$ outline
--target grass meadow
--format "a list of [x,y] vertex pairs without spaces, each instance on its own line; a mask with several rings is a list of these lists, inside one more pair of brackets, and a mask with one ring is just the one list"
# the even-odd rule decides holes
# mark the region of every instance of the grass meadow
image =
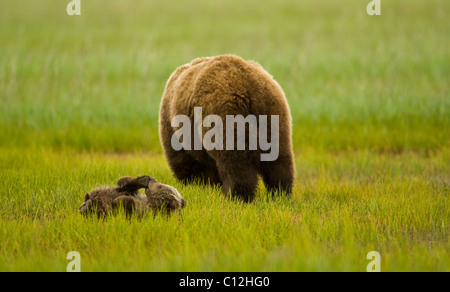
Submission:
[[[65,9],[69,1],[16,1],[2,1],[0,12],[0,271],[66,271],[68,251],[80,252],[82,271],[366,271],[368,251],[378,251],[381,256],[381,271],[450,271],[449,213],[450,165],[450,56],[449,25],[450,1],[382,1],[382,16],[368,16],[365,9],[370,0],[312,1],[279,0],[275,1],[158,1],[136,0],[82,1],[81,16],[68,16]],[[166,80],[175,68],[197,57],[230,53],[257,61],[274,76],[284,90],[291,109],[296,165],[296,182],[292,198],[270,198],[260,181],[255,202],[247,204],[225,198],[219,188],[195,184],[184,186],[174,179],[165,160],[158,138],[158,109]],[[176,187],[188,203],[180,215],[167,218],[161,216],[127,220],[123,215],[102,220],[80,217],[77,211],[86,192],[97,186],[114,184],[120,176],[148,174]]]

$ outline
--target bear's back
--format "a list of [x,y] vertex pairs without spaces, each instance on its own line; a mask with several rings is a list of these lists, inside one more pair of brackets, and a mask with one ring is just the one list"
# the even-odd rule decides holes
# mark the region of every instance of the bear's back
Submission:
[[211,114],[219,115],[223,118],[227,115],[241,114],[245,116],[250,114],[257,115],[268,115],[273,114],[284,115],[288,109],[284,94],[276,81],[257,63],[250,61],[246,61],[234,55],[223,55],[223,56],[200,58],[178,68],[169,79],[163,99],[167,99],[170,117],[181,114],[187,115],[192,119],[194,107],[202,107],[203,116]]

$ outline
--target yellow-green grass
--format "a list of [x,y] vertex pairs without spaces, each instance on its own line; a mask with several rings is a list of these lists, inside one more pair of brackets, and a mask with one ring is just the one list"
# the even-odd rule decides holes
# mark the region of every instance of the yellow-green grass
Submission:
[[[2,190],[0,227],[2,242],[0,249],[0,270],[65,270],[67,252],[74,250],[80,252],[83,271],[113,270],[182,271],[283,271],[340,270],[365,271],[368,262],[365,257],[370,250],[380,251],[383,271],[436,270],[448,270],[449,251],[448,232],[448,183],[445,176],[450,167],[442,161],[448,160],[448,153],[428,156],[407,152],[400,155],[374,154],[368,151],[344,152],[337,154],[309,151],[296,157],[298,174],[292,199],[271,198],[266,195],[263,185],[259,185],[257,197],[254,203],[246,204],[226,199],[219,189],[195,184],[184,186],[173,178],[161,154],[139,153],[132,154],[59,152],[37,149],[24,155],[21,149],[13,151],[2,151],[1,160],[7,167],[1,172],[0,185]],[[112,185],[121,175],[136,175],[149,172],[159,179],[178,188],[188,203],[181,214],[168,219],[162,216],[128,220],[124,216],[112,217],[100,222],[95,218],[87,219],[77,214],[77,208],[82,202],[84,192],[100,185]]]

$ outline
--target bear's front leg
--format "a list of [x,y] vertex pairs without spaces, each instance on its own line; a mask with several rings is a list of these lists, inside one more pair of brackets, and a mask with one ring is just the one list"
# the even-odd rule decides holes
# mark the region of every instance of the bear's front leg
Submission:
[[119,196],[112,201],[112,208],[113,212],[116,212],[119,208],[123,208],[127,217],[130,217],[137,208],[134,198],[129,196]]

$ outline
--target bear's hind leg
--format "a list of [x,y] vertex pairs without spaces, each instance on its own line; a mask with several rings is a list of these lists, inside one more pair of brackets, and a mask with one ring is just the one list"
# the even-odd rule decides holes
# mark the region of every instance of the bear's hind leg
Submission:
[[184,150],[176,151],[171,149],[166,152],[166,156],[170,167],[176,178],[184,183],[189,183],[195,180],[199,180],[213,184],[219,184],[221,183],[217,169],[215,165],[214,161],[201,162],[190,155]]
[[246,164],[241,161],[239,162],[229,163],[224,163],[218,164],[219,174],[222,181],[223,187],[223,191],[225,195],[230,195],[234,198],[238,198],[246,202],[250,202],[254,200],[255,195],[255,191],[258,179],[257,171],[254,169],[249,167],[250,164]]
[[261,163],[261,174],[263,178],[264,183],[266,187],[267,191],[273,194],[277,193],[280,194],[291,195],[293,187],[295,174],[293,162],[290,157],[283,158],[279,157],[276,161],[264,162]]

